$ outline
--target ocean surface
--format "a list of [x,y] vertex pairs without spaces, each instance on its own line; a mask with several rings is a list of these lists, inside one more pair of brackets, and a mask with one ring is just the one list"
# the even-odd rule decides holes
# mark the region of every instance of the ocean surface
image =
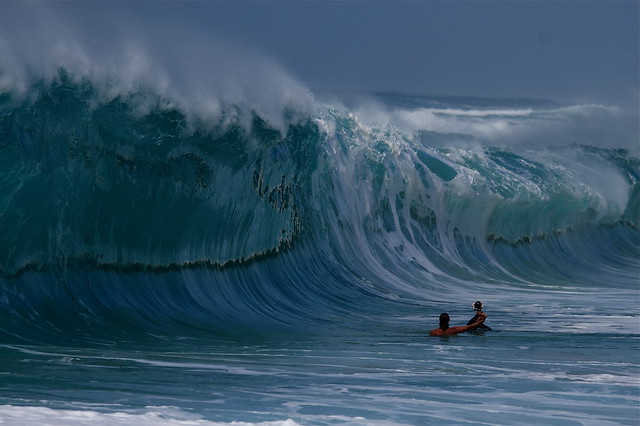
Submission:
[[[627,138],[624,108],[597,104],[565,104],[543,100],[442,97],[383,93],[313,92],[283,83],[259,98],[185,90],[176,95],[161,78],[145,85],[142,72],[123,83],[117,76],[61,67],[50,73],[0,73],[0,423],[12,425],[126,424],[391,425],[453,424],[638,425],[640,412],[640,158],[636,128]],[[442,311],[450,313],[453,325],[463,325],[474,314],[471,303],[483,300],[492,331],[445,338],[427,337]]]

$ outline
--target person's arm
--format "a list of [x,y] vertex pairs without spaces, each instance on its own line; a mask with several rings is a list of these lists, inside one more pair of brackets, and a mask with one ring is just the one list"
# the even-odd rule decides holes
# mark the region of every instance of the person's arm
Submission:
[[465,330],[463,331],[468,331],[473,330],[477,328],[484,323],[485,320],[487,316],[485,313],[480,311],[477,315],[478,318],[476,322],[470,325],[468,325],[464,327],[459,327],[461,328],[465,328]]
[[476,313],[469,321],[468,320],[466,325],[468,326],[473,324],[478,320],[479,316],[477,311]]
[[477,328],[484,323],[484,322],[486,318],[486,314],[483,312],[479,312],[478,314],[478,318],[476,322],[470,325],[466,326],[453,327],[449,329],[448,330],[450,334],[457,334],[476,329]]

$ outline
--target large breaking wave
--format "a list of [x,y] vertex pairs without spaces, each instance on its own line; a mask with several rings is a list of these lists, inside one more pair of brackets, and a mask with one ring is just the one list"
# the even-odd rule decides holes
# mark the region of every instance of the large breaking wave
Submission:
[[[561,290],[637,286],[640,201],[640,157],[625,141],[608,140],[599,147],[580,137],[584,122],[599,122],[597,137],[605,137],[606,122],[621,111],[601,105],[537,104],[527,101],[501,106],[500,101],[386,96],[352,106],[316,100],[307,90],[278,71],[261,87],[246,83],[200,86],[165,77],[143,57],[132,55],[124,73],[75,58],[71,67],[48,64],[56,70],[41,74],[34,69],[0,71],[0,291],[5,333],[23,338],[70,329],[94,328],[184,331],[183,327],[227,330],[237,326],[320,324],[386,315],[416,303],[429,303],[452,291],[472,294],[493,289]],[[153,79],[144,71],[154,68]]]

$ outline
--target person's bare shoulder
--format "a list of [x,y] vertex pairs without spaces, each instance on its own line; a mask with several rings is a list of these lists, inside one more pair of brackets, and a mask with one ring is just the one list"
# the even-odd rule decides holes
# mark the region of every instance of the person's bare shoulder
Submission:
[[431,331],[429,335],[437,337],[438,336],[449,336],[461,333],[461,332],[465,331],[466,328],[460,327],[452,327],[445,330],[439,329],[435,329]]

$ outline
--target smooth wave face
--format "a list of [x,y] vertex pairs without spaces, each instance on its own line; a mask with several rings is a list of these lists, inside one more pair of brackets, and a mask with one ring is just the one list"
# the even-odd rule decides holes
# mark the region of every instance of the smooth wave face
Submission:
[[572,145],[520,150],[483,145],[485,136],[476,134],[478,120],[508,119],[517,129],[553,115],[561,121],[568,109],[464,109],[420,107],[414,113],[436,115],[454,124],[462,117],[471,117],[475,123],[460,145],[461,136],[438,124],[439,132],[393,125],[408,110],[389,107],[385,124],[362,119],[347,110],[317,104],[313,113],[286,108],[277,127],[244,105],[229,105],[208,123],[163,96],[143,87],[107,97],[102,86],[60,70],[55,78],[38,80],[25,92],[5,91],[0,97],[1,194],[0,217],[0,257],[3,315],[9,325],[4,332],[19,338],[35,339],[47,324],[55,324],[54,336],[66,327],[101,326],[106,334],[115,326],[185,334],[185,325],[193,330],[290,326],[302,323],[320,326],[347,319],[370,318],[436,300],[452,290],[471,293],[497,286],[516,289],[563,291],[606,287],[628,289],[637,287],[640,158],[633,151]]

